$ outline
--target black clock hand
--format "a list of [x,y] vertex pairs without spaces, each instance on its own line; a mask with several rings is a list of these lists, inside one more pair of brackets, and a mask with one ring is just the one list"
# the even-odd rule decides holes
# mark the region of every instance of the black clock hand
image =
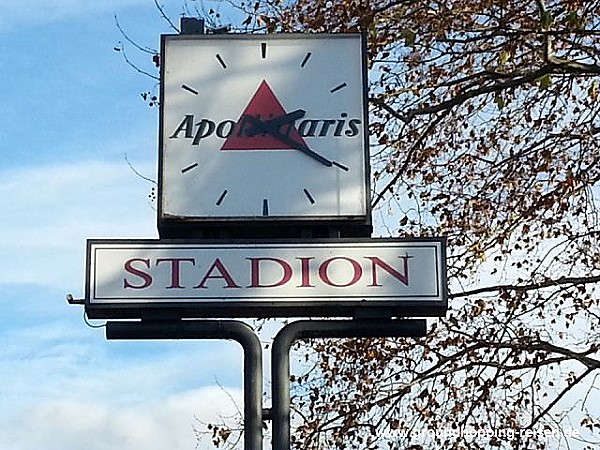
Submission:
[[[264,121],[260,122],[264,125],[257,128],[255,120],[254,123],[254,127],[249,130],[245,132],[246,136],[254,136],[262,132],[265,133],[270,132],[266,130],[277,130],[284,125],[291,124],[295,121],[305,116],[306,110],[299,109],[292,112],[279,117],[274,118]],[[249,116],[245,116],[243,120],[248,120]]]
[[280,127],[280,126],[293,123],[296,120],[300,119],[304,117],[307,111],[300,109],[291,112],[279,117],[274,118],[263,122],[270,127]]
[[[334,163],[316,152],[281,133],[278,129],[281,125],[297,119],[288,119],[294,114],[303,116],[306,111],[298,110],[281,117],[269,120],[264,122],[252,116],[249,115],[245,117],[253,124],[253,126],[271,135],[279,140],[295,149],[300,151],[328,167],[334,166]],[[274,125],[276,120],[278,122],[277,126]],[[284,123],[278,123],[282,121]]]

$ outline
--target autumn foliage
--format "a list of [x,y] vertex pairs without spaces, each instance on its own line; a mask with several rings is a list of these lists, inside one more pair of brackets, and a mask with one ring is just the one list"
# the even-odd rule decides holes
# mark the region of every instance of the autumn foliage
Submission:
[[446,1],[394,0],[300,0],[290,3],[276,1],[241,4],[246,16],[243,28],[264,32],[363,32],[368,38],[370,122],[374,216],[379,225],[376,234],[399,236],[448,236],[451,309],[446,318],[432,322],[429,334],[421,340],[376,340],[328,341],[303,348],[305,372],[294,375],[295,449],[460,449],[557,449],[579,441],[593,449],[600,439],[598,376],[600,372],[600,307],[596,285],[600,279],[600,226],[598,184],[600,180],[600,0],[462,0]]

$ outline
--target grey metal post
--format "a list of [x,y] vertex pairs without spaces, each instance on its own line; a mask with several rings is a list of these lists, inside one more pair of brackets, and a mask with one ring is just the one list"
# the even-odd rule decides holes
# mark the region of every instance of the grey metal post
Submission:
[[244,450],[262,450],[263,446],[262,417],[262,380],[263,376],[262,363],[262,350],[260,340],[249,325],[243,322],[231,320],[189,320],[191,321],[163,322],[159,321],[141,322],[106,322],[106,339],[229,339],[237,341],[243,347],[244,355]]
[[319,320],[315,321],[303,320],[290,323],[281,329],[273,341],[272,354],[272,406],[271,411],[273,423],[273,429],[272,450],[290,450],[290,349],[295,340],[314,338],[347,338],[370,337],[420,337],[426,334],[426,320],[358,319],[360,320]]

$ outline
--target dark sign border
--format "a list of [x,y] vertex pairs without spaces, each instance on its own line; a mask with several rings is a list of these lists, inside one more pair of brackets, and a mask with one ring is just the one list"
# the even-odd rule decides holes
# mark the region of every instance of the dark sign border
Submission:
[[[90,319],[144,319],[169,320],[187,318],[276,318],[309,317],[313,318],[336,317],[437,317],[444,316],[448,308],[446,262],[446,238],[419,238],[413,239],[391,238],[375,238],[377,239],[275,240],[141,240],[91,239],[87,240],[86,265],[85,312]],[[440,245],[439,265],[436,269],[440,271],[440,300],[428,300],[424,298],[417,298],[413,300],[328,300],[260,300],[252,299],[240,301],[217,301],[179,302],[168,298],[163,302],[122,301],[118,303],[91,303],[90,298],[91,289],[92,247],[99,244],[132,245],[154,245],[158,244],[177,245],[208,245],[213,247],[221,245],[258,245],[296,244],[308,246],[321,243],[326,244],[395,243],[400,245],[404,243],[435,243]]]

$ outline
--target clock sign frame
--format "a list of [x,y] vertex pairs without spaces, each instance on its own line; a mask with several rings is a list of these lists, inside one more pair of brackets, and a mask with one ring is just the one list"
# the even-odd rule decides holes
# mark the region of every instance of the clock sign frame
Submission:
[[250,227],[260,224],[280,229],[292,226],[335,226],[370,230],[368,126],[366,75],[366,40],[363,34],[342,34],[208,35],[162,35],[161,40],[161,89],[159,142],[158,227],[162,237],[180,237],[170,231],[191,231],[213,226]]

